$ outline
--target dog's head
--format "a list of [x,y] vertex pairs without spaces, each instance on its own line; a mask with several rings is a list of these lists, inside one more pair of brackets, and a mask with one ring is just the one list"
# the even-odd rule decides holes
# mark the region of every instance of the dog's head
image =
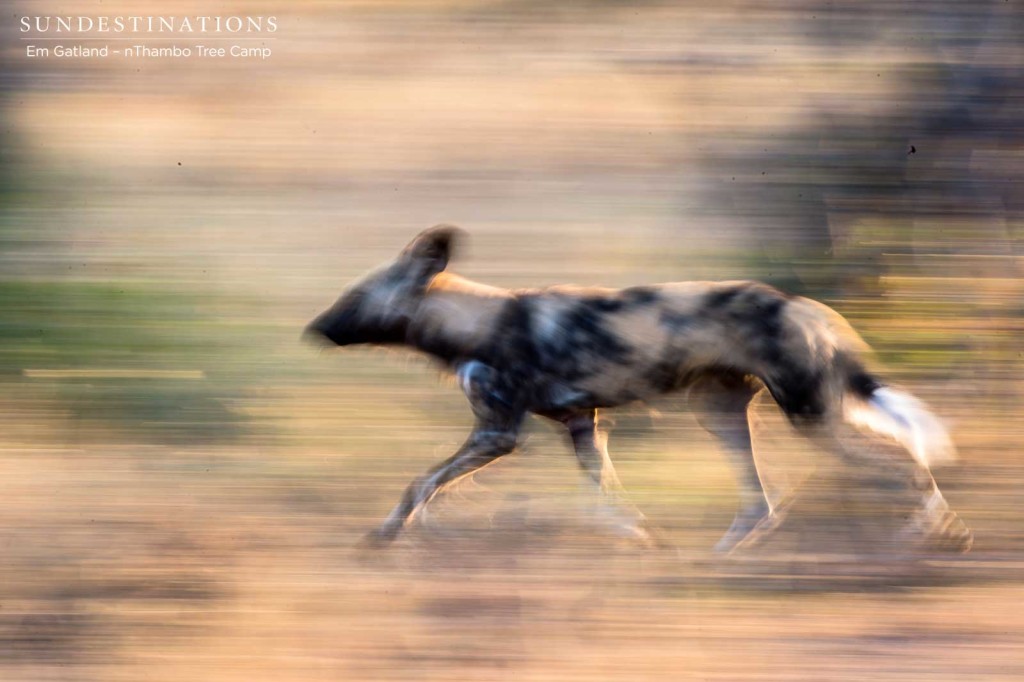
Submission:
[[462,230],[449,225],[438,225],[419,234],[398,256],[392,263],[383,266],[348,287],[335,304],[310,323],[306,329],[307,336],[341,346],[356,344],[381,344],[400,343],[405,340],[407,328],[431,280],[447,266],[455,241],[461,237]]

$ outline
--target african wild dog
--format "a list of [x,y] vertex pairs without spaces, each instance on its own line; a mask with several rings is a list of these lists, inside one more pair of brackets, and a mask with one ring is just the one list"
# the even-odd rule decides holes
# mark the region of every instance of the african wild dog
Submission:
[[525,414],[538,414],[566,425],[580,465],[608,499],[629,515],[629,531],[640,540],[650,540],[641,515],[623,502],[596,411],[687,388],[704,427],[720,439],[737,474],[741,490],[741,509],[717,548],[729,549],[777,525],[779,516],[764,494],[752,453],[747,408],[755,394],[766,388],[799,432],[825,448],[851,458],[857,456],[835,433],[842,420],[892,437],[912,454],[912,484],[923,497],[908,530],[922,538],[939,538],[959,549],[968,549],[972,535],[949,508],[929,472],[929,464],[953,457],[953,446],[941,424],[913,396],[882,385],[858,359],[865,346],[844,318],[821,303],[787,295],[758,282],[672,283],[615,290],[564,286],[512,291],[479,284],[445,272],[459,229],[442,225],[419,234],[394,261],[350,287],[333,306],[310,323],[307,333],[336,345],[399,344],[423,351],[453,370],[476,415],[475,428],[458,452],[413,482],[383,524],[367,537],[370,544],[383,545],[393,540],[416,513],[440,490],[514,450]]

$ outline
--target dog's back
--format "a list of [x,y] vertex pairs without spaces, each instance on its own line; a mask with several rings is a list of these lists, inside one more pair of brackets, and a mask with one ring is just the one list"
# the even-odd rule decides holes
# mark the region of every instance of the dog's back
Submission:
[[444,350],[453,364],[460,359],[474,359],[515,376],[519,390],[531,390],[528,409],[539,412],[570,408],[615,406],[683,388],[709,372],[755,376],[764,381],[785,411],[792,415],[822,415],[846,387],[847,374],[860,368],[857,356],[864,345],[842,317],[822,304],[788,295],[757,282],[689,282],[616,289],[563,286],[515,292],[478,285],[445,272],[433,281],[424,301],[416,333],[422,344]]

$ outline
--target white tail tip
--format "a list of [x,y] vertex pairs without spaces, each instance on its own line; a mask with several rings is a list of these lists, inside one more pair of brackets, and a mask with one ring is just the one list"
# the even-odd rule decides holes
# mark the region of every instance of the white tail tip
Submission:
[[928,468],[956,461],[956,450],[951,438],[940,420],[929,411],[922,401],[907,393],[886,387],[877,389],[866,401],[847,399],[845,410],[846,420],[850,423],[893,438],[909,451],[918,463]]

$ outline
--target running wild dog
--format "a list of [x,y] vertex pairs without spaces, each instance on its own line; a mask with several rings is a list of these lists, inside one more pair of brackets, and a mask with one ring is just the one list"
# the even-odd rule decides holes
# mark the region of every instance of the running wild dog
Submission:
[[920,506],[904,531],[909,537],[967,550],[972,534],[948,507],[928,467],[954,457],[954,446],[942,425],[915,397],[884,385],[858,359],[866,347],[840,314],[810,299],[789,296],[756,281],[671,283],[618,290],[564,286],[535,290],[507,290],[476,283],[445,271],[460,230],[442,224],[420,234],[390,263],[351,286],[332,307],[315,319],[306,330],[314,338],[337,345],[382,344],[410,346],[438,359],[454,372],[477,420],[465,444],[452,456],[412,482],[388,517],[366,540],[373,546],[388,545],[431,499],[449,485],[513,451],[524,416],[531,412],[565,425],[580,465],[637,540],[651,541],[642,515],[622,499],[597,411],[687,388],[702,425],[721,441],[737,476],[742,502],[732,525],[715,548],[725,551],[749,543],[778,524],[780,514],[765,496],[753,456],[747,410],[755,394],[766,389],[798,431],[822,448],[851,459],[858,456],[835,432],[840,422],[893,438],[911,454],[910,485],[921,494]]

